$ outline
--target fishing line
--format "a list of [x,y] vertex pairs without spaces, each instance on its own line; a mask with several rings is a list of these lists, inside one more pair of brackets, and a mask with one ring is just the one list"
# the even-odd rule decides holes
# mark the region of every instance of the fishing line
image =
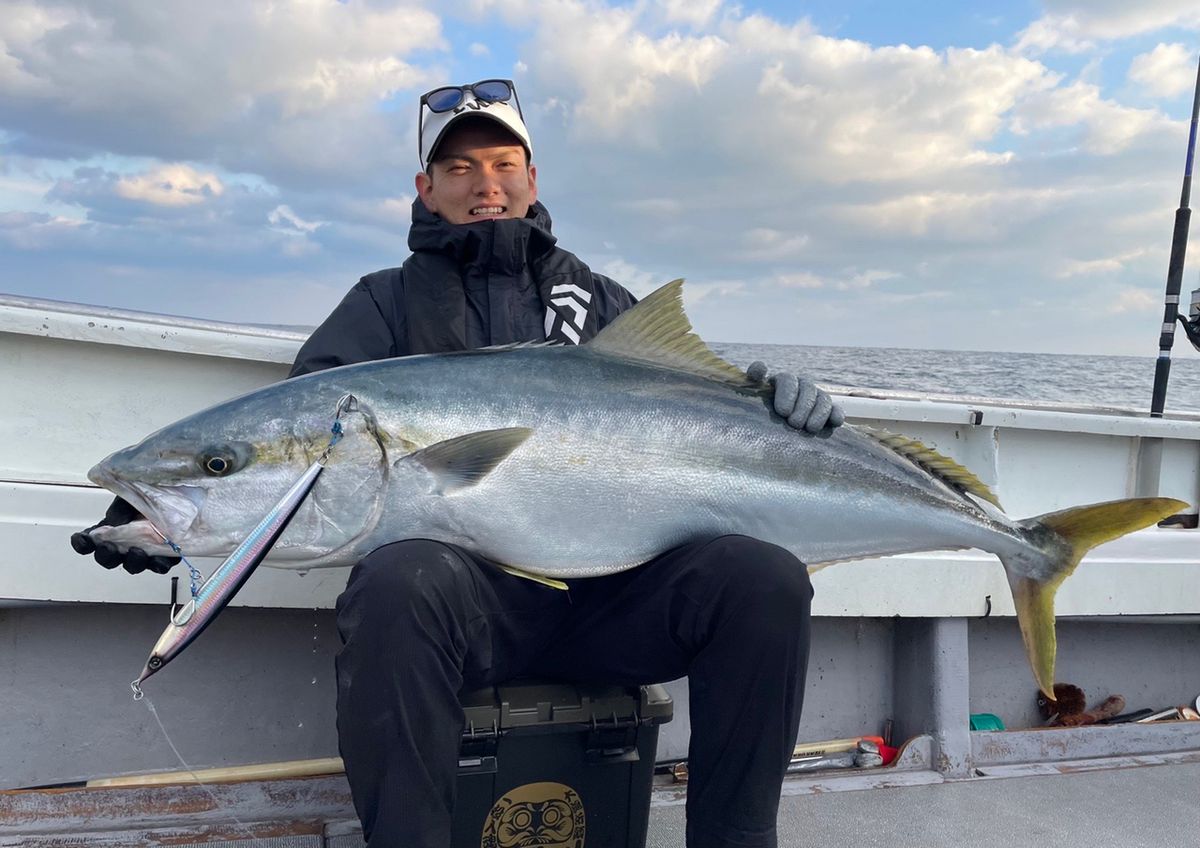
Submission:
[[211,788],[201,780],[191,766],[186,762],[167,730],[150,698],[143,696],[137,700],[143,700],[158,726],[164,738],[180,764],[198,786],[202,788],[212,801],[217,809],[226,809],[229,815],[244,834],[256,845],[265,845],[262,840],[258,839],[245,823],[240,820],[221,800]]
[[168,538],[155,526],[151,523],[151,529],[162,539],[165,544],[169,546],[185,565],[189,572],[190,594],[193,599],[198,598],[200,587],[204,581],[203,575],[187,558],[180,547],[174,542]]

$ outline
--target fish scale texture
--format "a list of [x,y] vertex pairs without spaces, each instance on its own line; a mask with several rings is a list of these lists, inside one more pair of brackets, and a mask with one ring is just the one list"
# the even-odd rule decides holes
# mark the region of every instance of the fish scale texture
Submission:
[[[977,780],[910,787],[784,796],[779,819],[779,847],[816,846],[823,848],[895,848],[911,844],[929,848],[1010,848],[1027,845],[1115,848],[1196,845],[1200,828],[1200,764],[1181,764],[1048,776]],[[684,810],[683,806],[653,808],[646,848],[683,848]]]

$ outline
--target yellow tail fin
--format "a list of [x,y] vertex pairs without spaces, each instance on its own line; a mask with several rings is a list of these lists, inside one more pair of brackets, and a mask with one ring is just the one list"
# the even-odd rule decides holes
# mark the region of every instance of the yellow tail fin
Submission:
[[1093,547],[1153,524],[1188,507],[1185,502],[1170,498],[1142,498],[1115,501],[1073,508],[1036,517],[1022,522],[1029,532],[1030,540],[1047,556],[1045,576],[1028,576],[1028,568],[1015,569],[1005,562],[1021,632],[1031,666],[1039,688],[1052,700],[1056,649],[1054,597],[1063,580],[1073,572],[1081,559]]

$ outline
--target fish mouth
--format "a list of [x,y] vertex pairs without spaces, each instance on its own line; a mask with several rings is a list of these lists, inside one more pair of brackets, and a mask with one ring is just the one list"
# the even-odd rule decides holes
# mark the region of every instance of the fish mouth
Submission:
[[152,484],[122,479],[102,463],[89,470],[88,476],[90,480],[125,500],[138,511],[163,538],[175,541],[183,538],[197,525],[206,495],[205,490],[195,486],[179,485],[175,486]]

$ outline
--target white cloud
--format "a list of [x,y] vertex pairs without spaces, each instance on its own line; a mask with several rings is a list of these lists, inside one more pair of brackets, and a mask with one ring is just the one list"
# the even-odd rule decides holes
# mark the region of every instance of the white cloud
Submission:
[[394,131],[395,118],[377,108],[379,101],[401,91],[416,90],[431,74],[404,60],[413,50],[443,47],[439,18],[413,1],[383,8],[363,1],[283,0],[267,4],[201,4],[172,0],[149,4],[128,0],[100,4],[78,0],[56,4],[50,11],[29,3],[7,4],[0,25],[0,124],[20,134],[27,149],[70,150],[77,159],[98,152],[176,160],[211,161],[228,170],[275,174],[339,172],[341,180],[356,169],[365,174],[386,165],[404,139]]
[[37,179],[30,176],[12,176],[0,173],[0,194],[26,195],[30,197],[41,196],[52,187],[52,182],[42,179]]
[[1200,29],[1200,7],[1192,0],[1139,0],[1133,3],[1126,0],[1046,0],[1042,3],[1047,13],[1032,23],[1018,35],[1017,50],[1033,52],[1061,51],[1067,53],[1085,52],[1096,48],[1096,42],[1117,40],[1171,27]]
[[[726,144],[750,147],[758,155],[781,161],[794,173],[833,181],[905,179],[964,168],[1003,166],[1011,160],[1011,152],[986,147],[1004,125],[1004,116],[1026,96],[1054,85],[1055,77],[1043,66],[993,46],[985,50],[953,49],[940,53],[925,47],[880,47],[808,33],[804,27],[785,29],[753,18],[734,27],[739,65],[723,82],[721,94],[729,99],[733,120],[727,122]],[[737,89],[745,89],[752,74],[755,96],[738,95]]]
[[1152,312],[1162,307],[1161,297],[1157,298],[1149,292],[1143,289],[1127,287],[1119,290],[1107,308],[1108,314],[1119,314],[1131,312],[1140,313]]
[[772,282],[776,285],[785,288],[816,289],[824,288],[827,282],[820,277],[810,272],[793,272],[777,275]]
[[49,94],[52,88],[48,82],[26,68],[26,58],[43,50],[41,42],[49,34],[79,20],[82,16],[77,11],[62,7],[50,8],[30,2],[8,2],[0,19],[0,91],[19,96],[35,96]]
[[843,291],[865,289],[873,287],[876,283],[897,278],[901,276],[898,272],[880,269],[870,269],[860,272],[855,272],[836,282],[836,288]]
[[1083,29],[1099,38],[1114,39],[1129,37],[1171,26],[1190,28],[1200,28],[1200,8],[1191,0],[1141,0],[1133,4],[1126,0],[1046,0],[1045,7],[1052,14],[1070,14],[1078,18]]
[[677,199],[666,197],[642,197],[624,202],[622,206],[632,212],[642,215],[660,218],[674,218],[680,215],[684,210],[683,204]]
[[732,20],[725,24],[725,30],[733,32],[733,37],[744,45],[757,45],[762,54],[802,53],[811,47],[823,45],[826,51],[830,45],[839,45],[844,50],[848,49],[860,56],[869,54],[869,46],[862,42],[827,39],[814,44],[813,40],[819,33],[807,20],[791,23],[777,21],[763,14],[750,14],[744,18]]
[[1181,43],[1159,43],[1152,51],[1138,55],[1132,60],[1128,75],[1130,80],[1141,85],[1149,94],[1159,97],[1172,97],[1191,90],[1196,77],[1194,53]]
[[1097,274],[1112,273],[1125,270],[1130,262],[1146,255],[1148,251],[1143,248],[1136,248],[1117,255],[1091,260],[1065,260],[1056,275],[1060,278],[1067,278],[1077,276],[1092,276]]
[[773,285],[783,288],[818,289],[831,289],[839,291],[851,291],[871,288],[877,283],[903,276],[897,272],[880,269],[870,269],[863,271],[850,269],[831,276],[824,276],[805,271],[778,274],[770,281]]
[[1047,214],[1070,199],[1079,190],[1062,188],[998,188],[975,192],[934,190],[905,194],[894,194],[871,204],[843,205],[834,209],[838,220],[879,233],[917,237],[930,237],[955,241],[995,241],[1006,238],[1014,227],[1022,221]]
[[54,215],[8,211],[0,211],[0,242],[16,249],[29,251],[55,248],[60,243],[63,235],[77,230],[85,224],[79,220]]
[[[674,279],[676,275],[666,275],[641,268],[620,257],[610,257],[592,265],[595,270],[617,281],[637,297],[642,298]],[[687,278],[682,289],[686,307],[703,301],[735,294],[744,290],[745,282],[741,280],[728,280],[696,278]]]
[[670,23],[684,23],[696,27],[702,26],[710,22],[722,4],[722,0],[655,0],[656,4],[660,7],[665,20]]
[[[926,47],[880,46],[818,34],[807,21],[786,25],[759,14],[722,17],[708,32],[647,34],[642,5],[611,7],[581,0],[493,6],[512,21],[538,20],[525,52],[539,59],[530,65],[530,85],[565,118],[572,140],[595,147],[619,139],[624,145],[680,154],[700,145],[723,160],[760,158],[789,175],[837,181],[899,179],[962,168],[1004,166],[1013,153],[988,147],[1004,127],[1007,114],[1027,95],[1054,87],[1059,78],[1042,65],[994,45],[984,50],[954,48],[939,52]],[[607,58],[603,64],[592,60],[598,52]],[[592,46],[587,52],[575,48],[581,42]]]
[[479,42],[473,42],[468,49],[469,54],[476,57],[487,57],[491,55],[491,50],[487,45]]
[[1033,94],[1015,109],[1011,127],[1015,133],[1026,135],[1037,130],[1079,126],[1084,130],[1083,145],[1089,152],[1105,155],[1120,152],[1142,137],[1168,128],[1168,121],[1164,115],[1156,110],[1123,106],[1113,100],[1102,98],[1098,85],[1076,82],[1071,85]]
[[[610,277],[620,283],[637,297],[642,298],[669,281],[662,276],[638,267],[620,257],[615,257],[605,261],[597,267],[593,266],[600,273]],[[690,288],[690,283],[685,289]]]
[[775,261],[796,257],[804,252],[810,241],[810,236],[806,233],[795,233],[767,227],[759,227],[748,230],[741,235],[745,249],[742,254],[747,259],[753,261]]
[[[475,8],[495,12],[517,27],[537,20],[528,51],[537,61],[523,64],[534,72],[544,99],[556,98],[556,91],[569,90],[572,96],[559,99],[572,117],[575,130],[594,139],[617,139],[651,147],[663,141],[650,126],[637,119],[639,114],[679,92],[695,99],[721,63],[729,45],[717,35],[684,36],[675,31],[653,36],[642,29],[643,15],[652,10],[644,6],[610,7],[593,0],[560,0],[556,2],[480,0]],[[604,62],[596,62],[595,56],[605,56]],[[588,50],[579,50],[579,44],[587,44]]]
[[398,224],[407,225],[411,219],[411,208],[415,197],[407,195],[387,198],[379,202],[373,216],[377,220]]
[[[676,153],[702,144],[710,154],[718,149],[724,165],[730,158],[770,157],[772,167],[786,169],[789,176],[835,180],[901,179],[962,168],[1002,167],[1012,161],[1013,152],[989,147],[1017,103],[1030,93],[1054,87],[1058,77],[1042,65],[995,46],[986,50],[883,47],[821,35],[806,21],[786,25],[762,15],[727,14],[708,31],[685,37],[677,33],[647,35],[654,14],[643,5],[614,8],[580,0],[502,4],[482,2],[512,22],[538,20],[526,52],[539,58],[530,66],[533,79],[527,84],[563,112],[573,141],[603,145],[615,140]],[[608,59],[601,67],[572,46],[578,40],[597,46]]]
[[942,300],[952,297],[954,293],[946,290],[926,290],[917,292],[899,293],[888,292],[873,295],[873,299],[877,304],[890,305],[901,305],[916,302],[920,302],[932,300]]
[[119,178],[114,187],[115,194],[125,199],[141,201],[155,205],[169,207],[190,206],[202,203],[211,198],[220,196],[224,191],[224,186],[216,174],[198,171],[189,165],[181,163],[161,165],[149,171]]
[[303,235],[313,232],[325,223],[320,221],[307,221],[301,218],[286,204],[281,204],[268,213],[268,222],[279,231],[291,234]]
[[0,156],[0,210],[19,210],[71,217],[77,217],[79,210],[67,204],[58,204],[47,199],[47,195],[54,188],[55,180],[35,166],[30,168],[14,167]]
[[703,302],[745,294],[747,287],[746,282],[742,280],[706,280],[708,281],[693,282],[686,284],[684,294],[685,306],[690,307]]
[[318,59],[307,73],[285,82],[282,116],[285,120],[308,113],[322,111],[341,101],[366,98],[382,99],[406,87],[415,76],[407,65],[392,56],[370,60],[338,60]]
[[1095,49],[1095,42],[1081,35],[1081,27],[1077,18],[1071,14],[1061,16],[1046,16],[1035,21],[1018,34],[1015,49],[1019,52],[1038,54],[1054,51],[1070,54],[1086,53]]

